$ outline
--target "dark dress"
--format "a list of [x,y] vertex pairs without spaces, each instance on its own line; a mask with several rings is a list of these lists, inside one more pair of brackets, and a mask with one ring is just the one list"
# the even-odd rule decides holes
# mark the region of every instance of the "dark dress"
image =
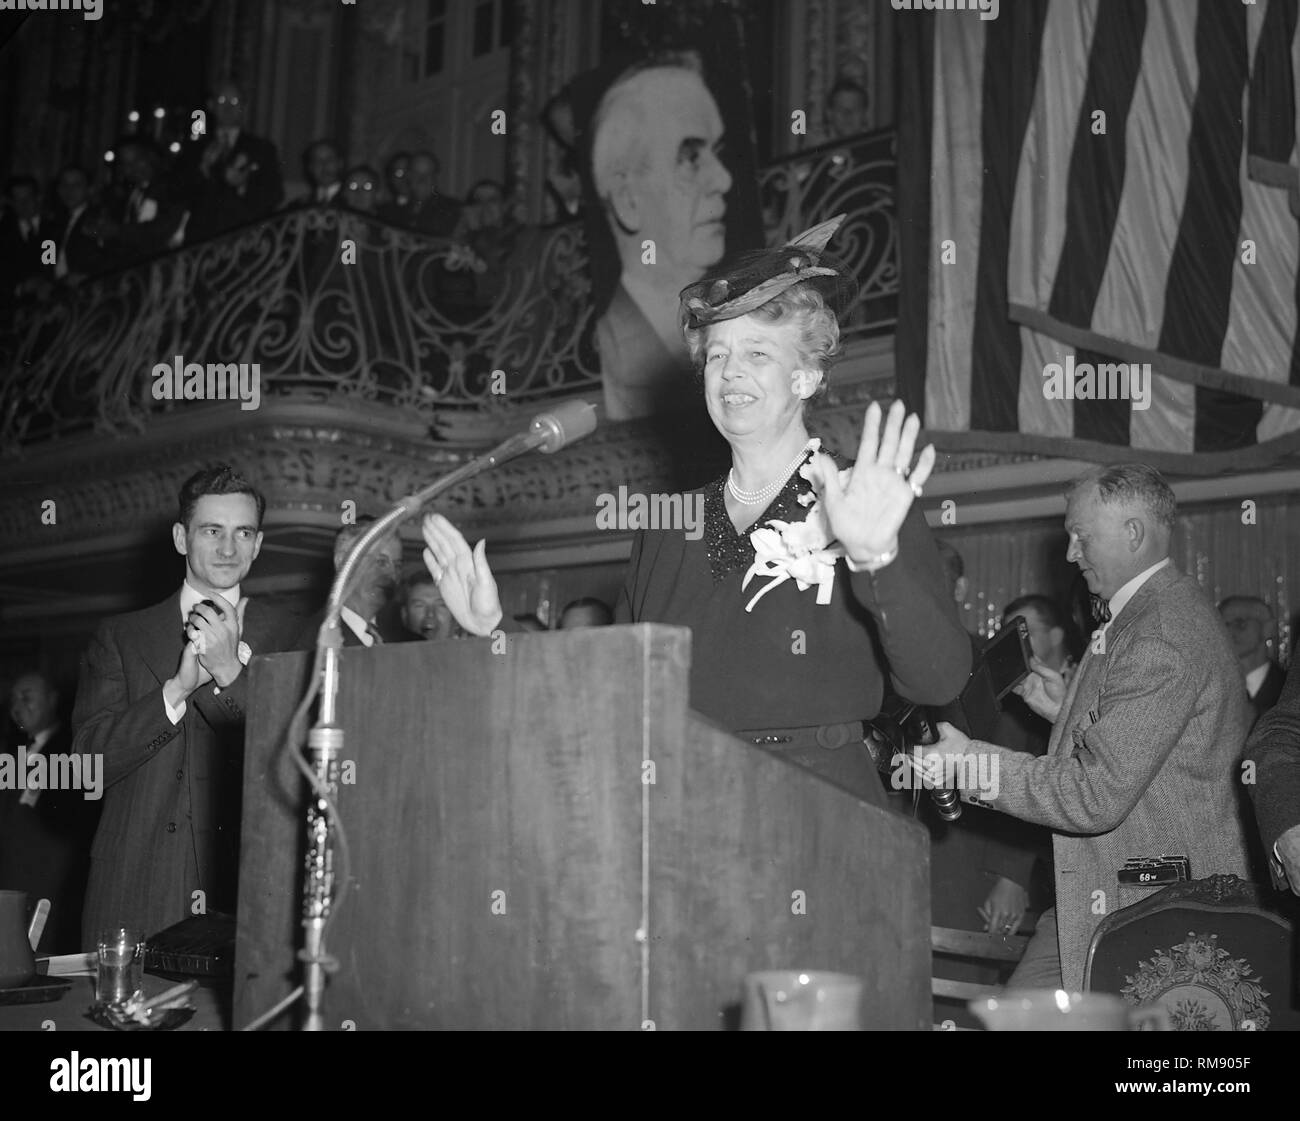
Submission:
[[[748,532],[772,519],[801,522],[807,514],[796,498],[812,488],[796,471],[777,498],[745,533],[737,535],[724,506],[725,476],[704,487],[704,536],[690,541],[682,530],[643,530],[635,540],[625,585],[616,609],[616,622],[655,622],[692,628],[691,704],[695,710],[748,739],[762,738],[764,732],[851,726],[877,715],[884,690],[886,664],[894,690],[923,704],[943,704],[957,696],[970,670],[970,645],[947,589],[938,553],[922,514],[913,506],[899,534],[899,557],[875,574],[851,573],[842,560],[837,563],[831,603],[817,605],[815,587],[800,592],[792,579],[764,595],[749,613],[744,608],[771,578],[757,574],[744,591],[741,584],[755,556]],[[881,806],[885,797],[858,728],[856,737],[837,744],[791,734],[790,743],[769,745]]]

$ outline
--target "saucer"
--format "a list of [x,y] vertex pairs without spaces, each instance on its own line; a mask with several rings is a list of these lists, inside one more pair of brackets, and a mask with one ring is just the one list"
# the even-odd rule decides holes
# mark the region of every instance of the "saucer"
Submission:
[[0,989],[0,1005],[38,1003],[59,1000],[71,987],[71,982],[63,979],[53,980],[38,974],[21,986]]

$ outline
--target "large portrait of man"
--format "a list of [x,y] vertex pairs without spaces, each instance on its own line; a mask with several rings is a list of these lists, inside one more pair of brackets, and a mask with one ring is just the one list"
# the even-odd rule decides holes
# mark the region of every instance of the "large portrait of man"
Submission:
[[677,317],[680,289],[697,280],[727,252],[725,223],[732,176],[721,157],[725,126],[716,101],[705,81],[698,54],[674,51],[634,63],[616,77],[597,104],[589,129],[592,182],[620,261],[619,281],[595,331],[603,378],[606,418],[619,421],[674,410],[689,393],[691,370]]

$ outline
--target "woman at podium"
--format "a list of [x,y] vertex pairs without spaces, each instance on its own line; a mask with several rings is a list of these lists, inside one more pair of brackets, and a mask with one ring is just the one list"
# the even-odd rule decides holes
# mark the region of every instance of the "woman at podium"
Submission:
[[[638,531],[615,622],[683,625],[693,629],[691,706],[733,732],[832,778],[867,799],[884,805],[884,792],[865,744],[864,722],[878,714],[887,676],[897,694],[925,705],[942,705],[957,696],[970,670],[971,647],[949,595],[935,543],[916,504],[935,462],[930,445],[913,461],[920,420],[896,401],[886,415],[874,401],[867,409],[857,459],[849,463],[823,448],[804,423],[807,403],[824,392],[828,371],[839,350],[838,316],[851,308],[857,285],[823,250],[839,220],[831,220],[782,247],[746,255],[681,292],[681,318],[688,349],[702,375],[708,416],[731,447],[732,469],[686,499],[679,509],[703,508],[703,523]],[[426,562],[458,621],[472,633],[489,634],[502,616],[482,542],[472,553],[460,532],[436,514],[425,519]]]

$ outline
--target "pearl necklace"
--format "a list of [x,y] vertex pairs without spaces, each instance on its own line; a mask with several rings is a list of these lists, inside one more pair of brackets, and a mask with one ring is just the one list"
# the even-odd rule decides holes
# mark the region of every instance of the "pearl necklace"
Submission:
[[783,472],[771,483],[759,490],[751,492],[743,491],[736,485],[734,477],[734,467],[729,471],[727,483],[728,492],[741,504],[750,505],[767,504],[779,493],[795,470],[806,457],[810,449],[818,445],[817,438],[810,438]]

